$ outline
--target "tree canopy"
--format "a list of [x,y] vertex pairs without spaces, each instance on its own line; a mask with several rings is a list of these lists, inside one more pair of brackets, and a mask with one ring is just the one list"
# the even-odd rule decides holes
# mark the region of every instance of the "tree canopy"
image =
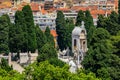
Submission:
[[50,32],[49,26],[48,28],[47,26],[45,31],[46,41],[54,47],[55,47],[54,39]]
[[110,35],[108,31],[102,28],[97,28],[94,33],[94,35],[92,39],[92,43],[93,43],[86,54],[87,54],[84,59],[82,63],[86,71],[89,71],[87,72],[91,71],[95,73],[96,73],[97,77],[99,77],[103,79],[104,80],[109,79],[107,80],[111,80],[112,78],[112,80],[116,79],[115,80],[119,79],[119,76],[120,72],[119,74],[120,68],[117,66],[120,66],[120,58],[117,56],[113,54],[112,54],[114,50],[113,51],[113,47],[110,41]]
[[57,58],[57,53],[55,48],[53,47],[55,46],[50,45],[52,44],[46,43],[41,49],[40,53],[37,59],[38,62],[44,61],[49,59],[52,58]]
[[4,15],[0,17],[0,54],[3,53],[9,53],[9,25],[10,21],[8,16],[6,15]]
[[47,61],[43,61],[45,62],[42,62],[38,64],[34,63],[35,64],[32,64],[26,68],[25,73],[26,78],[29,80],[31,79],[36,80],[40,79],[41,80],[47,79],[48,80],[70,80],[68,79],[75,80],[89,80],[87,79],[92,80],[99,80],[99,79],[95,77],[95,75],[91,73],[87,74],[83,73],[84,72],[79,72],[79,74],[74,74],[69,72],[68,69],[69,69],[67,65],[63,66],[65,67],[59,68],[61,67],[56,67],[52,65]]
[[28,47],[28,51],[34,52],[37,48],[36,35],[35,31],[35,27],[33,17],[32,11],[30,6],[29,5],[25,5],[27,6],[24,6],[22,10],[24,15],[25,21],[25,23],[27,27],[27,31],[28,35],[27,34],[28,44],[29,42]]
[[57,12],[56,25],[56,31],[58,35],[57,41],[58,43],[59,48],[62,50],[66,48],[64,40],[65,42],[66,39],[64,38],[66,35],[65,31],[68,31],[66,29],[66,25],[64,24],[66,24],[63,13],[61,12],[63,11],[59,11]]

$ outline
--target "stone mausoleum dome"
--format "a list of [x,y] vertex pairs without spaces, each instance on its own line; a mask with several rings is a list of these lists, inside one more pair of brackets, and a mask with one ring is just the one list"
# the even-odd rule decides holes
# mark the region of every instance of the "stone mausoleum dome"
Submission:
[[72,34],[73,35],[80,36],[81,32],[84,31],[85,35],[87,34],[86,31],[83,20],[82,23],[82,25],[81,26],[77,26],[73,29]]

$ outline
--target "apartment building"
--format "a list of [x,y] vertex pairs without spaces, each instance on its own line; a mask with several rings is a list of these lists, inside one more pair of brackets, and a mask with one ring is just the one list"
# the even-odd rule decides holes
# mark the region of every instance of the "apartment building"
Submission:
[[48,28],[49,26],[50,30],[56,30],[55,26],[56,27],[55,19],[56,21],[56,14],[50,14],[52,15],[47,14],[43,15],[44,14],[37,14],[35,15],[34,16],[34,20],[35,24],[39,25],[39,27],[43,30],[45,30],[47,26]]

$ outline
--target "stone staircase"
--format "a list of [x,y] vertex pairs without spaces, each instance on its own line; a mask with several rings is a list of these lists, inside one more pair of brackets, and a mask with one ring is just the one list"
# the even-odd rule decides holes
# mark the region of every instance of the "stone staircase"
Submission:
[[12,61],[11,64],[13,66],[13,70],[15,70],[21,73],[25,70],[24,69],[21,65],[14,61]]

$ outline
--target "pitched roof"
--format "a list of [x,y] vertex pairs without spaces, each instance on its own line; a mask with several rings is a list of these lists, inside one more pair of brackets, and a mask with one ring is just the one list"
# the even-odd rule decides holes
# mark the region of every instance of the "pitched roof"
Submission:
[[50,30],[50,32],[53,37],[57,37],[58,35],[57,36],[56,30]]
[[71,10],[80,11],[80,10],[85,11],[90,9],[88,7],[78,6],[74,6],[71,8]]
[[58,8],[57,11],[61,11],[66,12],[67,10],[67,12],[71,10],[68,8]]
[[6,7],[12,7],[12,2],[10,1],[6,1],[1,4],[6,5]]
[[39,11],[39,4],[34,2],[33,2],[30,4],[32,11]]
[[43,14],[49,13],[43,8],[41,10],[42,15]]

